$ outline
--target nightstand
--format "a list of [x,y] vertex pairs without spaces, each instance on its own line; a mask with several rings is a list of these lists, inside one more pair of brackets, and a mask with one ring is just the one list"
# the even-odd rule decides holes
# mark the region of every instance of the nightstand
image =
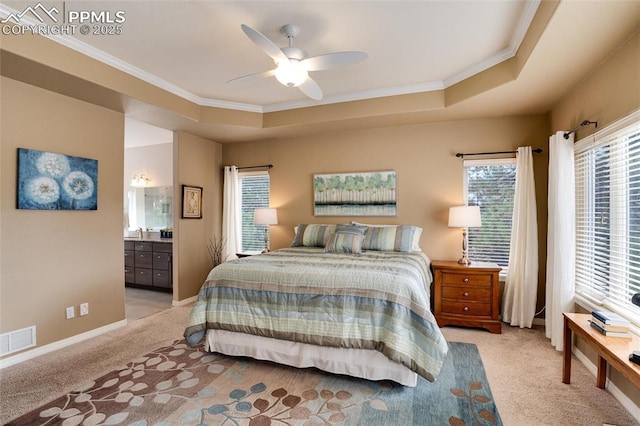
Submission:
[[440,327],[447,325],[455,325],[484,328],[493,333],[501,333],[501,324],[499,320],[499,272],[501,268],[496,264],[491,263],[475,262],[468,266],[462,265],[454,261],[431,261],[434,274],[434,314]]

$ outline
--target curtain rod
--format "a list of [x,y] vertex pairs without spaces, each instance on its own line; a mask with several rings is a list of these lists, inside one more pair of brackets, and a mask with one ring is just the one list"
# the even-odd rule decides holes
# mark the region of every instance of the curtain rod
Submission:
[[[468,153],[456,153],[455,156],[460,158],[464,158],[466,156],[489,155],[502,154],[514,154],[518,152],[516,151],[501,151],[499,152],[490,152]],[[539,153],[543,152],[542,148],[537,148],[532,150],[533,153]]]
[[570,134],[575,132],[579,129],[586,126],[591,125],[589,124],[594,124],[597,129],[598,123],[594,121],[585,120],[582,122],[576,127],[568,132],[564,133],[564,139],[569,139]]
[[248,166],[242,167],[238,167],[238,170],[249,169],[261,168],[265,168],[269,169],[273,168],[273,166],[272,164],[268,164],[266,165]]
[[[248,169],[263,168],[270,169],[274,167],[272,164],[268,164],[264,165],[249,166],[241,167],[237,167],[238,170]],[[224,167],[221,169],[224,170]]]

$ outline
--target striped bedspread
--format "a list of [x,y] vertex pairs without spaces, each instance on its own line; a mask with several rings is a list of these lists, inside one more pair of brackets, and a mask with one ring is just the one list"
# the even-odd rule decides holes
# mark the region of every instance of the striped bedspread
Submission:
[[204,336],[206,329],[219,329],[324,346],[344,347],[377,350],[393,361],[399,362],[432,382],[440,371],[448,346],[429,308],[429,289],[431,278],[428,258],[422,253],[410,253],[367,251],[360,255],[324,253],[322,248],[297,247],[277,250],[269,253],[226,262],[213,269],[201,289],[184,334],[190,345],[196,345]]

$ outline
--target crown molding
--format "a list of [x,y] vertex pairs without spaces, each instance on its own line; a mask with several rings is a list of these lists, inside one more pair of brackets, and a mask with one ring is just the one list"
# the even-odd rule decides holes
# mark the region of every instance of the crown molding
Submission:
[[[378,98],[442,90],[494,66],[514,56],[523,40],[536,12],[541,0],[525,2],[525,7],[514,33],[509,46],[496,54],[443,81],[426,82],[409,85],[346,93],[327,96],[320,102],[309,99],[298,100],[265,105],[259,105],[206,98],[201,97],[180,87],[91,46],[73,37],[66,35],[43,35],[47,38],[62,45],[135,77],[161,89],[201,106],[250,112],[263,113],[282,111],[293,109]],[[4,18],[21,13],[1,3],[0,4],[0,17]],[[37,20],[26,15],[20,19],[29,25],[42,25]]]

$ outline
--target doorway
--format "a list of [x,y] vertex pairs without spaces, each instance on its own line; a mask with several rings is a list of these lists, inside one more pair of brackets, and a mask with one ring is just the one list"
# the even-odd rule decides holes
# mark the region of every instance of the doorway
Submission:
[[[165,238],[168,231],[173,229],[173,206],[166,203],[172,203],[173,171],[173,132],[125,117],[124,181],[123,196],[124,207],[123,234],[125,241],[142,241],[157,245],[157,242],[162,242],[161,246],[172,242],[172,238]],[[143,283],[148,285],[125,286],[125,307],[126,319],[130,322],[172,307],[173,294],[168,288],[172,281],[162,283],[162,291],[154,290],[153,281]],[[145,274],[148,267],[150,272],[155,271],[156,264],[140,266],[135,264],[134,254],[125,250],[125,270],[126,282],[137,283],[136,272]],[[168,274],[171,280],[171,267],[162,269],[169,269]],[[172,256],[170,247],[167,251],[167,256]],[[167,262],[171,265],[171,257]]]

